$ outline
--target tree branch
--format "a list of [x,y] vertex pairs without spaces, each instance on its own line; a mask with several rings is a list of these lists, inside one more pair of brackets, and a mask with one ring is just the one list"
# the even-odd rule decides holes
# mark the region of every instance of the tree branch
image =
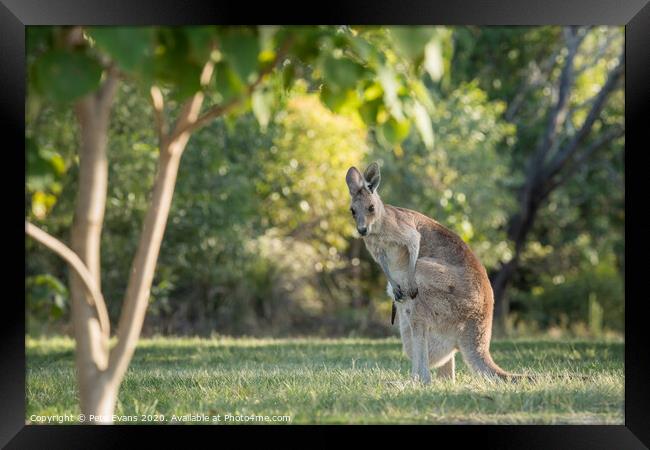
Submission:
[[559,80],[559,90],[557,103],[550,113],[547,125],[538,150],[537,155],[533,160],[535,165],[539,165],[544,161],[544,157],[553,146],[557,138],[557,131],[560,124],[565,119],[568,108],[568,102],[570,91],[573,81],[573,64],[578,48],[584,37],[577,34],[577,31],[571,27],[565,30],[568,53]]
[[201,92],[196,92],[184,105],[180,113],[173,131],[170,135],[168,141],[169,143],[176,141],[181,135],[185,135],[189,136],[194,129],[193,125],[196,123],[199,116],[200,108],[204,98],[204,94]]
[[504,114],[504,120],[511,122],[521,106],[526,95],[531,90],[539,86],[550,78],[555,63],[562,46],[558,46],[553,52],[550,57],[543,62],[541,66],[535,65],[537,71],[531,75],[530,79],[521,86],[510,103],[507,110]]
[[162,92],[158,86],[152,85],[150,89],[150,94],[153,108],[154,112],[154,119],[156,124],[156,128],[159,141],[159,146],[162,148],[167,137],[167,131],[166,124],[164,116],[164,102]]
[[54,252],[66,261],[73,270],[79,275],[92,299],[91,306],[95,307],[102,330],[107,338],[110,336],[110,322],[105,302],[102,294],[99,288],[96,284],[93,276],[78,255],[68,247],[60,241],[26,220],[25,225],[26,234]]
[[599,61],[609,50],[611,45],[618,37],[618,33],[610,33],[605,42],[600,46],[595,54],[590,58],[591,62],[589,63],[585,63],[575,70],[575,76],[578,76],[591,67],[593,67],[593,62]]
[[292,43],[292,39],[288,38],[282,45],[273,61],[260,72],[256,80],[247,86],[243,94],[224,103],[215,105],[204,112],[198,119],[191,123],[189,123],[184,127],[177,129],[174,133],[175,136],[184,132],[191,132],[203,126],[211,120],[224,114],[231,110],[238,105],[254,91],[254,90],[275,67],[278,63],[284,59]]
[[594,123],[599,116],[611,91],[613,91],[624,71],[624,56],[622,55],[617,65],[609,74],[606,82],[594,99],[593,104],[582,126],[569,143],[555,154],[545,170],[545,174],[547,179],[551,178],[559,172],[565,163],[583,142],[590,132]]
[[[624,136],[625,132],[624,128],[617,127],[610,129],[593,142],[582,152],[578,158],[574,160],[561,176],[554,180],[553,179],[549,179],[542,193],[542,198],[546,197],[555,189],[566,182],[575,172],[579,168],[598,150],[608,144],[612,141],[619,137]],[[569,161],[566,159],[565,163]]]
[[125,373],[136,346],[145,316],[158,257],[170,209],[182,151],[174,151],[170,152],[165,149],[161,149],[159,160],[159,165],[154,184],[152,196],[144,221],[137,250],[131,265],[130,273],[117,331],[118,343],[110,353],[108,365],[108,377],[118,384]]
[[[578,48],[586,33],[580,34],[575,27],[566,27],[564,31],[568,53],[558,81],[559,85],[559,91],[556,104],[549,113],[548,120],[544,133],[537,149],[533,156],[529,159],[526,171],[526,180],[520,191],[520,201],[521,207],[520,218],[528,217],[530,210],[536,203],[544,182],[544,168],[543,164],[549,152],[556,142],[559,124],[565,119],[572,80],[573,64]],[[523,226],[516,217],[509,227],[509,234],[516,235],[521,232],[517,231]]]

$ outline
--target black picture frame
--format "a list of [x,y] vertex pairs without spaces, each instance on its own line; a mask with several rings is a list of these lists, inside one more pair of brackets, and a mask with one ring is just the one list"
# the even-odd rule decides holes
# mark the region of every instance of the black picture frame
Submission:
[[[338,0],[309,5],[269,2],[202,2],[198,0],[61,0],[48,2],[39,0],[0,0],[0,122],[7,128],[3,136],[5,169],[1,178],[6,185],[4,204],[10,211],[3,222],[10,225],[4,246],[9,252],[5,285],[13,286],[5,294],[4,310],[0,317],[0,444],[9,448],[111,448],[162,435],[168,447],[177,439],[183,445],[198,441],[196,430],[218,434],[217,445],[225,445],[222,437],[238,430],[251,435],[249,427],[163,427],[115,425],[111,427],[25,425],[25,341],[24,304],[19,301],[21,276],[9,274],[18,267],[12,261],[25,251],[19,244],[24,233],[24,207],[19,187],[25,173],[17,168],[25,163],[17,150],[24,147],[25,63],[25,25],[128,25],[258,23],[271,24],[343,24],[530,25],[585,25],[589,24],[625,26],[626,45],[625,106],[626,146],[633,149],[625,155],[626,237],[635,243],[626,248],[625,260],[642,260],[647,244],[643,204],[636,211],[626,207],[635,199],[643,201],[645,179],[639,160],[648,147],[650,91],[650,5],[647,0],[546,0],[451,0],[444,3],[420,0],[354,2]],[[639,276],[645,265],[628,264],[625,279],[625,426],[457,426],[409,427],[396,431],[388,427],[346,427],[346,431],[363,429],[381,437],[403,433],[418,433],[432,445],[445,442],[461,446],[471,440],[488,448],[619,449],[648,448],[650,444],[650,357],[643,306],[645,285]],[[284,427],[283,431],[310,432],[309,442],[326,445],[328,438],[338,444],[339,436],[326,427]],[[279,428],[266,426],[273,435]]]

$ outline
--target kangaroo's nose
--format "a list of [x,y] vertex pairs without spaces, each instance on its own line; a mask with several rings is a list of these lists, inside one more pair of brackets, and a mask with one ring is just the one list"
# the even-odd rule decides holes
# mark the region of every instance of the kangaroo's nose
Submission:
[[367,233],[367,227],[362,227],[364,228],[357,228],[359,233],[363,236],[365,236]]

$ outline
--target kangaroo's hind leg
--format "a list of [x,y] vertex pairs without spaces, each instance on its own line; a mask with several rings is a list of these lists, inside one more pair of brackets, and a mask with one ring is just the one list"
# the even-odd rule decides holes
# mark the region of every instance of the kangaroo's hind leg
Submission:
[[455,361],[454,361],[456,350],[455,342],[450,337],[433,333],[430,334],[429,341],[429,362],[431,367],[437,369],[437,374],[439,378],[444,378],[454,380],[455,376]]
[[[427,349],[429,353],[429,367],[436,368],[438,377],[455,380],[455,360],[456,350],[451,342],[434,335],[433,333],[429,333]],[[397,317],[399,325],[400,336],[402,339],[402,347],[406,355],[413,362],[413,335],[409,318],[405,306],[397,305]]]

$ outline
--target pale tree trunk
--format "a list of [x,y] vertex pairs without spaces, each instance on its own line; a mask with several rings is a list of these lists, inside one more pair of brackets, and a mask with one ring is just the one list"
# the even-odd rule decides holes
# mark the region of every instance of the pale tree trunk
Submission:
[[[79,153],[79,185],[70,242],[70,247],[87,267],[97,286],[101,289],[100,264],[100,243],[107,191],[108,167],[106,151],[110,110],[118,80],[110,76],[99,91],[82,99],[76,104],[75,109],[81,133],[81,145]],[[71,270],[70,277],[71,308],[76,346],[76,363],[81,409],[85,415],[112,415],[115,404],[115,392],[103,375],[108,363],[108,333],[102,331],[98,317],[91,303],[90,295],[80,277]]]

